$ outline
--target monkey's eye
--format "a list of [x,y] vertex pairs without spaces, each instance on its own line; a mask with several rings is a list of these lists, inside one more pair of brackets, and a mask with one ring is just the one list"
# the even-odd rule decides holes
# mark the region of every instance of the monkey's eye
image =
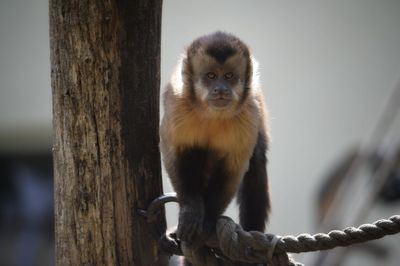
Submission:
[[226,79],[232,79],[233,77],[233,73],[231,72],[226,73],[224,76]]
[[212,72],[209,72],[206,74],[207,78],[211,79],[215,79],[216,78],[216,74]]

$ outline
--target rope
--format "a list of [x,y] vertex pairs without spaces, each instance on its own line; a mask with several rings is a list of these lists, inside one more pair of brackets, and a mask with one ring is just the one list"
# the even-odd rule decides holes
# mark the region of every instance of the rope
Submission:
[[[365,224],[358,227],[349,227],[341,231],[337,230],[333,230],[327,234],[321,233],[313,235],[307,234],[301,234],[296,237],[291,235],[282,237],[271,234],[265,234],[255,231],[246,232],[241,227],[228,217],[222,216],[218,221],[216,227],[216,232],[206,241],[204,246],[195,249],[188,246],[183,242],[181,243],[177,238],[174,230],[163,235],[159,242],[160,249],[170,254],[183,255],[196,266],[204,265],[209,266],[228,266],[235,265],[236,261],[252,263],[264,263],[274,266],[302,266],[303,264],[293,261],[287,253],[296,253],[307,252],[331,249],[337,247],[343,247],[351,245],[381,238],[387,235],[392,235],[400,232],[400,215],[396,215],[386,220],[382,219],[372,224]],[[141,215],[147,218],[148,221],[152,221],[157,214],[159,208],[168,202],[177,201],[175,193],[161,196],[152,202],[147,210],[138,210]]]
[[[171,236],[164,236],[161,242],[161,248],[168,246],[170,247],[163,250],[176,254],[184,254],[186,258],[195,265],[231,265],[235,261],[239,261],[253,263],[266,263],[276,266],[300,266],[301,264],[294,261],[287,255],[287,252],[294,253],[306,252],[331,249],[337,247],[342,247],[377,239],[400,232],[400,215],[396,215],[386,220],[380,220],[372,224],[364,224],[357,228],[353,227],[346,228],[342,231],[336,230],[332,231],[327,234],[321,233],[313,235],[307,234],[303,234],[296,236],[288,236],[280,237],[270,234],[265,234],[256,231],[246,232],[229,217],[222,217],[217,221],[216,234],[209,239],[205,244],[209,247],[204,247],[194,250],[181,243]],[[272,257],[267,255],[272,253]]]
[[290,236],[283,237],[277,244],[276,252],[283,252],[297,253],[331,249],[337,247],[343,247],[351,245],[381,238],[387,235],[392,235],[400,232],[400,215],[396,215],[386,220],[382,219],[372,224],[364,224],[357,228],[353,227],[348,227],[342,231],[336,230],[332,231],[327,234],[321,233],[313,235],[306,234],[302,234],[296,237]]

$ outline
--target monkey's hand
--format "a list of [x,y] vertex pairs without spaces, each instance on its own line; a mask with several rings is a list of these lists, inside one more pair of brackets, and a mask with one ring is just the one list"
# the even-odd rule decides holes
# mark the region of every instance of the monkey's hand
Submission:
[[204,203],[200,202],[190,204],[182,205],[180,209],[179,216],[178,228],[177,233],[178,238],[185,242],[191,246],[196,246],[201,243],[197,242],[203,242],[203,238],[201,237],[203,229],[203,223],[205,214]]

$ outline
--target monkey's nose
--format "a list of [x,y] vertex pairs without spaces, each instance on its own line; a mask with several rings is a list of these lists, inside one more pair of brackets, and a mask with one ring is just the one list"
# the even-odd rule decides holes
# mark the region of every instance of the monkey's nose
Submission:
[[225,87],[221,87],[223,86],[214,88],[213,93],[213,95],[218,96],[229,96],[229,89]]

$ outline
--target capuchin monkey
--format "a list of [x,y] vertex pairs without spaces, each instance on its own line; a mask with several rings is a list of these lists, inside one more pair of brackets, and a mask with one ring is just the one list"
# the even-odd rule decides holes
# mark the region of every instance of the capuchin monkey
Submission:
[[204,236],[214,231],[218,217],[223,213],[237,191],[240,208],[240,223],[244,230],[264,231],[270,208],[270,201],[266,165],[267,161],[266,154],[268,146],[267,112],[258,82],[256,69],[257,65],[248,48],[238,37],[222,32],[216,32],[199,38],[191,43],[180,60],[163,96],[165,112],[160,129],[161,149],[165,166],[177,195],[180,208],[177,237],[189,245],[195,245],[199,241],[204,241]]

